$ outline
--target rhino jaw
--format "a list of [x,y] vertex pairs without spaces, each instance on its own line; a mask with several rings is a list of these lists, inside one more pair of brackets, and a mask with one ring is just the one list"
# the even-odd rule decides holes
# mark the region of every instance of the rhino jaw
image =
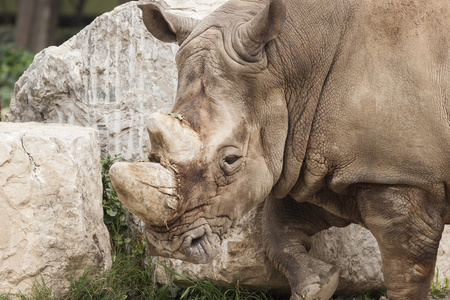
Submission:
[[197,222],[193,222],[187,231],[183,233],[179,239],[168,244],[165,240],[160,240],[151,229],[147,227],[144,232],[145,232],[146,238],[150,243],[147,244],[147,253],[152,256],[159,256],[179,259],[185,261],[198,264],[208,263],[211,261],[222,251],[220,238],[218,234],[212,232],[211,228],[207,223],[199,226]]
[[174,173],[157,163],[145,162],[131,163],[121,162],[117,162],[112,165],[109,172],[111,181],[118,195],[120,201],[132,212],[148,225],[161,227],[166,226],[174,216],[178,208],[179,198],[176,192],[177,187],[176,180]]

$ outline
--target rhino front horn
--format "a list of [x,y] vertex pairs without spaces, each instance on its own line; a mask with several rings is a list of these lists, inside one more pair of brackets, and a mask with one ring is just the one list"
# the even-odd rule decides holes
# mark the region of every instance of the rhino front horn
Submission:
[[120,201],[132,212],[148,225],[162,227],[167,225],[175,215],[178,207],[179,199],[176,193],[176,180],[173,172],[156,163],[144,162],[133,163],[119,162],[114,163],[109,172],[111,181],[118,195]]
[[192,159],[199,153],[202,146],[198,133],[193,130],[186,122],[169,115],[157,112],[152,114],[150,117],[148,128],[151,144],[151,153],[159,154],[167,158],[173,162],[184,162]]

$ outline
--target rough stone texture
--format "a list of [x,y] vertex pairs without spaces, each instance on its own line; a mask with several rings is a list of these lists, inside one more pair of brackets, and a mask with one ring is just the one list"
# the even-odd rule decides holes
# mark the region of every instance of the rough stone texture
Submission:
[[450,225],[447,225],[443,233],[438,253],[438,257],[436,265],[439,270],[439,282],[444,283],[445,278],[446,278],[450,279]]
[[[222,247],[223,251],[209,264],[197,264],[187,263],[180,260],[163,258],[157,258],[162,264],[172,269],[185,276],[189,277],[193,273],[202,278],[209,278],[214,282],[226,286],[234,286],[239,282],[240,285],[252,288],[269,288],[284,291],[289,290],[289,285],[283,274],[275,269],[267,258],[262,244],[261,235],[261,228],[259,220],[261,217],[263,204],[261,204],[244,216],[238,225],[230,230],[222,243]],[[167,282],[172,276],[171,272],[166,272],[162,266],[156,269],[156,277],[163,282]]]
[[345,228],[338,228],[334,227],[316,234],[312,239],[312,245],[311,254],[316,257],[324,261],[337,266],[340,273],[340,280],[337,292],[346,294],[359,293],[374,288],[378,288],[383,286],[383,277],[381,271],[381,258],[378,246],[374,237],[367,229],[355,224],[352,224]]
[[[269,288],[285,292],[290,292],[289,284],[284,276],[273,267],[266,257],[262,243],[260,222],[262,210],[262,204],[245,216],[237,227],[232,229],[222,244],[223,252],[211,264],[201,265],[192,264],[172,259],[159,259],[165,265],[186,276],[191,273],[200,274],[202,278],[209,278],[222,285],[233,286],[237,284],[248,287]],[[382,287],[381,259],[378,247],[374,238],[369,231],[357,225],[351,225],[345,228],[332,228],[317,234],[313,237],[311,254],[329,263],[337,265],[340,270],[340,281],[337,291],[340,293],[349,294],[366,291],[372,288]],[[157,271],[157,278],[169,280],[172,275],[160,267]]]
[[134,1],[117,8],[112,12],[101,16],[75,36],[59,47],[50,47],[37,54],[32,64],[19,80],[11,104],[11,111],[7,118],[8,121],[19,122],[30,121],[54,123],[64,123],[92,127],[99,130],[102,154],[115,154],[122,153],[124,159],[131,160],[144,157],[149,149],[149,139],[145,129],[147,116],[152,112],[159,110],[169,112],[174,94],[176,83],[176,68],[174,62],[174,56],[177,45],[155,42],[142,23],[140,12]]
[[109,234],[103,222],[102,193],[98,139],[98,133],[95,129],[64,125],[28,123],[18,124],[1,122],[0,128],[0,292],[29,292],[34,282],[41,280],[41,276],[57,296],[69,286],[68,278],[72,275],[79,275],[87,265],[97,266],[101,269],[108,269],[111,265]]
[[[154,39],[146,30],[135,2],[131,2],[116,8],[113,12],[102,15],[78,34],[60,47],[50,47],[37,55],[34,62],[17,84],[8,120],[16,122],[31,121],[65,123],[94,127],[99,130],[103,155],[122,153],[125,160],[132,161],[145,158],[149,150],[149,142],[145,127],[148,116],[155,111],[170,112],[175,93],[176,75],[174,56],[178,46],[171,44],[164,44]],[[194,271],[201,278],[211,278],[223,284],[235,284],[238,279],[242,285],[287,289],[287,283],[281,274],[273,268],[266,258],[261,244],[259,218],[260,212],[260,207],[248,214],[223,242],[223,253],[208,265],[195,265],[175,260],[164,259],[169,266],[184,274]],[[368,231],[356,225],[345,228],[333,228],[315,236],[312,253],[321,259],[339,265],[341,277],[338,290],[349,293],[382,286],[382,279],[379,252],[374,238]],[[226,1],[222,0],[167,0],[167,4],[178,13],[197,18],[201,18]],[[450,232],[444,235],[438,263],[441,274],[450,270],[448,256],[450,249]],[[164,280],[164,272],[159,269],[158,280]]]
[[[149,139],[145,129],[147,118],[154,111],[170,112],[176,89],[176,69],[174,58],[178,45],[163,43],[153,38],[142,23],[141,12],[134,1],[118,7],[114,11],[102,15],[76,35],[59,47],[50,47],[37,54],[32,64],[19,80],[11,104],[11,111],[7,116],[7,121],[18,122],[34,121],[38,122],[72,124],[91,127],[99,129],[102,155],[121,153],[125,160],[134,160],[144,158],[149,150]],[[206,1],[194,1],[172,0],[166,2],[179,13],[184,13],[197,18],[201,18],[226,1],[222,0]]]
[[[100,141],[103,155],[121,153],[125,160],[134,160],[144,158],[149,149],[149,139],[145,129],[147,116],[156,111],[170,112],[175,94],[176,79],[175,55],[178,45],[163,43],[153,38],[142,23],[141,12],[134,1],[118,7],[113,11],[102,15],[76,35],[59,47],[50,47],[37,54],[32,64],[19,80],[11,104],[11,111],[7,116],[7,121],[18,122],[27,122],[31,121],[51,123],[71,124],[92,127],[100,131]],[[178,13],[197,18],[203,17],[226,1],[222,0],[205,1],[201,0],[170,0],[166,3]],[[150,2],[141,0],[140,3]]]

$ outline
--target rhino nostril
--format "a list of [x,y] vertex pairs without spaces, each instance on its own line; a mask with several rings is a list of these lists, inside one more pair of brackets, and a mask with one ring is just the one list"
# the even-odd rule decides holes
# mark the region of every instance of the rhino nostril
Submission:
[[193,247],[197,247],[200,243],[203,237],[203,236],[196,238],[191,241],[191,246]]

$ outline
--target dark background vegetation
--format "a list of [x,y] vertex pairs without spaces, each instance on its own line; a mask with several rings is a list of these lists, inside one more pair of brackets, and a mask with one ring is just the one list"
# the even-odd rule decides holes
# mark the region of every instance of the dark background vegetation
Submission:
[[59,44],[68,38],[64,32],[75,33],[89,23],[97,16],[107,11],[114,9],[114,7],[130,0],[0,0],[0,23],[2,27],[14,28],[13,35],[9,38],[17,45],[23,46],[30,51],[35,53],[51,45]]

